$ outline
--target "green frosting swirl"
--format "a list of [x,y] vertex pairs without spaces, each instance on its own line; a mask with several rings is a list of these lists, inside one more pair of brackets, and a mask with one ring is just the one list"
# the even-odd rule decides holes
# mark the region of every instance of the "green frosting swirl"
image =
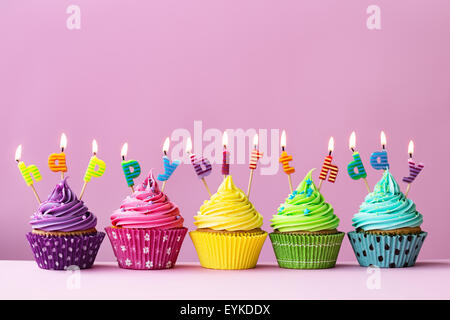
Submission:
[[276,230],[282,232],[305,231],[319,231],[338,228],[339,223],[339,219],[333,212],[333,207],[329,204],[325,202],[324,198],[317,189],[311,177],[313,168],[305,177],[294,192],[286,199],[285,203],[280,205],[278,209],[278,213],[273,216],[271,226]]
[[373,192],[368,194],[360,207],[360,211],[353,216],[353,225],[356,229],[360,228],[364,230],[389,230],[407,227],[417,227],[421,225],[423,221],[423,217],[416,209],[415,204],[402,193],[399,186],[389,171],[390,170],[386,170],[383,175],[382,179],[375,185]]

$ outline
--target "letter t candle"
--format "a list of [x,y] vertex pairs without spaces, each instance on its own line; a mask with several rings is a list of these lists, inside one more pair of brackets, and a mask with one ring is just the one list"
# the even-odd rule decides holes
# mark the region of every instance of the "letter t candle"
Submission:
[[281,138],[281,143],[282,152],[279,159],[279,162],[283,164],[283,168],[284,172],[288,175],[288,178],[290,190],[291,194],[293,191],[292,181],[291,178],[291,174],[295,172],[295,168],[290,166],[289,162],[293,160],[293,157],[287,154],[285,150],[286,144],[286,132],[283,130]]

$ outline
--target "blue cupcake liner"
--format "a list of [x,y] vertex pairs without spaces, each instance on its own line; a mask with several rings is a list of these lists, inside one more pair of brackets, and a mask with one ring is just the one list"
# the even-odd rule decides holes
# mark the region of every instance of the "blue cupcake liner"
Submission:
[[353,231],[348,233],[349,239],[359,264],[365,267],[372,265],[382,268],[397,268],[414,266],[423,243],[427,235],[427,232],[421,232],[420,234],[402,235],[379,235]]

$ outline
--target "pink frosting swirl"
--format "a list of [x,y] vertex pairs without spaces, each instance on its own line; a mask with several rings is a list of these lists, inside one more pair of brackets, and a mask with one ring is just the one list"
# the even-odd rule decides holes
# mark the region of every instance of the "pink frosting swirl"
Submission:
[[119,209],[114,212],[111,216],[112,225],[116,227],[129,228],[164,229],[179,228],[183,227],[183,219],[180,214],[178,207],[172,202],[168,198],[165,194],[161,192],[153,175],[153,168],[149,175],[141,185],[137,186],[134,193],[123,201]]

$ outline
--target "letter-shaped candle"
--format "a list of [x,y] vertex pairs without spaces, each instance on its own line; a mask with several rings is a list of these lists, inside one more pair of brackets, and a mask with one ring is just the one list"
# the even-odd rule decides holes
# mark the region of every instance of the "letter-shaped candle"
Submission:
[[101,177],[104,173],[106,166],[105,162],[96,156],[98,151],[98,145],[95,139],[92,142],[92,157],[91,157],[87,168],[84,177],[84,184],[82,189],[80,193],[79,200],[81,200],[83,196],[87,184],[91,179],[93,177]]
[[63,132],[60,139],[60,146],[61,152],[59,153],[54,153],[49,156],[48,161],[48,165],[51,171],[56,172],[61,172],[61,179],[65,178],[64,177],[64,172],[67,172],[66,157],[64,151],[67,146],[67,138],[66,136]]
[[353,151],[352,158],[353,156],[353,161],[352,161],[348,164],[347,169],[349,175],[352,179],[357,180],[362,178],[364,181],[366,185],[368,191],[370,194],[370,188],[368,184],[366,179],[367,175],[359,153],[355,151],[356,145],[356,135],[354,131],[353,131],[350,137],[349,142],[349,148]]
[[328,146],[329,154],[325,157],[324,161],[319,177],[320,181],[318,190],[319,189],[320,190],[323,181],[327,179],[327,175],[328,177],[328,181],[332,183],[334,183],[336,179],[338,172],[338,168],[337,166],[332,164],[332,153],[334,149],[334,139],[335,138],[331,137],[330,138]]
[[292,194],[293,190],[291,177],[290,175],[295,172],[295,168],[290,166],[289,162],[293,160],[293,157],[287,154],[285,150],[286,144],[286,132],[283,130],[281,138],[281,143],[282,152],[279,159],[279,162],[282,163],[284,172],[288,175],[288,176],[290,191]]
[[31,187],[32,190],[39,204],[41,203],[41,201],[34,187],[34,183],[33,178],[37,182],[41,180],[42,178],[40,173],[39,170],[36,165],[32,164],[26,166],[24,162],[22,160],[21,162],[22,145],[21,146],[20,144],[16,150],[15,159],[18,164],[18,167],[21,173],[23,178],[28,186]]
[[174,160],[172,163],[167,155],[167,153],[169,149],[170,144],[170,140],[167,136],[163,145],[163,158],[164,174],[159,174],[157,178],[159,181],[163,181],[164,183],[163,184],[162,191],[164,191],[164,184],[170,177],[181,162],[178,160]]
[[257,167],[258,160],[263,156],[263,153],[258,151],[258,145],[259,141],[258,138],[258,134],[255,134],[253,141],[253,145],[254,147],[252,151],[250,160],[249,164],[250,174],[249,180],[247,193],[247,197],[249,197],[251,189],[252,179],[253,181],[253,175],[254,171]]
[[138,177],[139,176],[141,172],[141,168],[139,164],[136,160],[125,160],[126,154],[127,156],[128,145],[129,144],[125,143],[122,148],[121,154],[122,158],[122,163],[121,163],[127,184],[132,190],[134,193],[134,179]]
[[227,151],[228,140],[228,136],[226,130],[223,134],[222,140],[223,148],[223,152],[222,171],[222,175],[226,176],[229,175],[229,170],[230,166],[229,161],[230,163],[230,154],[228,150]]
[[407,197],[411,187],[411,184],[422,170],[424,168],[424,164],[420,163],[416,164],[414,160],[412,159],[414,151],[414,144],[412,140],[409,143],[408,149],[409,157],[408,161],[409,171],[409,176],[402,179],[402,181],[408,183],[407,189],[405,193],[406,198]]
[[375,152],[371,154],[370,161],[372,167],[377,170],[385,170],[389,168],[388,157],[386,150],[385,151],[386,145],[386,136],[383,130],[380,135],[381,144],[383,150],[381,151]]
[[199,178],[203,183],[210,197],[212,195],[210,190],[206,182],[205,177],[209,175],[212,171],[212,167],[208,159],[203,157],[197,158],[196,155],[191,153],[192,149],[192,141],[190,137],[188,137],[186,147],[186,152],[189,156],[192,164],[196,173]]

